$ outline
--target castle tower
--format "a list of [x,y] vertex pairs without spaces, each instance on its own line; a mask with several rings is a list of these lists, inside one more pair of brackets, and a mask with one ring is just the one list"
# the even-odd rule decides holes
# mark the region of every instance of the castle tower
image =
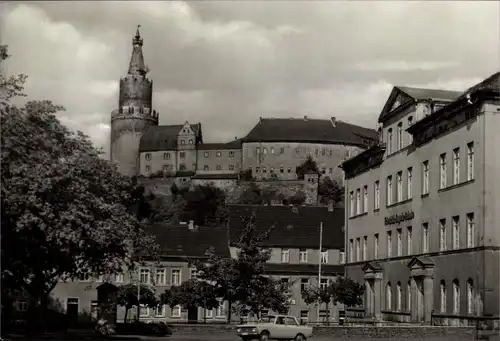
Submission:
[[128,72],[126,76],[120,78],[120,84],[118,109],[113,110],[111,114],[111,150],[110,152],[111,160],[117,164],[118,171],[125,175],[133,176],[139,174],[139,147],[140,139],[149,126],[158,126],[158,113],[152,109],[152,100],[153,82],[146,77],[148,70],[144,63],[144,59],[142,50],[143,42],[139,32],[139,24],[135,37],[133,37],[133,49]]

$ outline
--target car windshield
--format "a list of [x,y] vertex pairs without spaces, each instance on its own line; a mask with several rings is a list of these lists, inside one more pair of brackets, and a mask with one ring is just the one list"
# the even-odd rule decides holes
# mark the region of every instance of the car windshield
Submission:
[[275,316],[271,315],[265,315],[267,316],[262,316],[260,320],[263,323],[273,323],[275,319]]

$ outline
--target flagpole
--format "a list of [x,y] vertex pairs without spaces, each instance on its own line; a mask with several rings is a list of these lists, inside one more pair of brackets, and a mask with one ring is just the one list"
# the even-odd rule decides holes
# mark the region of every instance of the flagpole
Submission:
[[[321,222],[320,225],[320,232],[319,249],[319,253],[318,251],[319,256],[318,276],[318,289],[321,288],[321,276],[322,256],[322,242],[323,226],[323,222]],[[317,313],[317,320],[319,324],[320,316],[320,306],[321,304],[318,300]]]

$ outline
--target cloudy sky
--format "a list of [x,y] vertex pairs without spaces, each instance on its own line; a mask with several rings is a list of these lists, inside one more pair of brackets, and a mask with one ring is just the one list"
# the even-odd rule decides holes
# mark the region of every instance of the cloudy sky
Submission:
[[500,2],[433,1],[423,2],[301,1],[99,2],[57,2],[0,3],[0,43],[9,45],[8,73],[25,73],[29,75],[26,91],[31,99],[49,99],[68,108],[59,118],[70,127],[87,132],[98,146],[108,146],[110,113],[117,105],[119,77],[125,74],[131,54],[131,42],[137,24],[141,24],[146,64],[151,68],[150,76],[154,81],[154,106],[161,114],[160,124],[178,124],[186,121],[203,123],[205,141],[222,141],[245,135],[260,117],[331,117],[370,127],[376,127],[376,119],[393,85],[402,85],[463,90],[500,69]]

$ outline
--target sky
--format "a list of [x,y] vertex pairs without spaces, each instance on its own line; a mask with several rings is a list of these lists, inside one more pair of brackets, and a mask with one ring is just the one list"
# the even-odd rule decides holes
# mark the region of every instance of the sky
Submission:
[[24,73],[28,75],[25,91],[32,100],[48,99],[68,109],[57,115],[63,123],[88,134],[97,147],[109,148],[110,112],[117,107],[119,78],[126,73],[132,50],[132,38],[139,23],[144,41],[144,56],[154,82],[153,107],[160,112],[160,124],[202,123],[204,142],[222,142],[245,136],[261,117],[288,117],[335,118],[348,122],[376,129],[378,116],[394,85],[457,90],[464,90],[500,69],[500,1],[460,1],[368,1],[297,1],[114,2],[110,1],[6,2],[0,3],[0,44],[7,44],[10,57],[4,68],[8,74]]

